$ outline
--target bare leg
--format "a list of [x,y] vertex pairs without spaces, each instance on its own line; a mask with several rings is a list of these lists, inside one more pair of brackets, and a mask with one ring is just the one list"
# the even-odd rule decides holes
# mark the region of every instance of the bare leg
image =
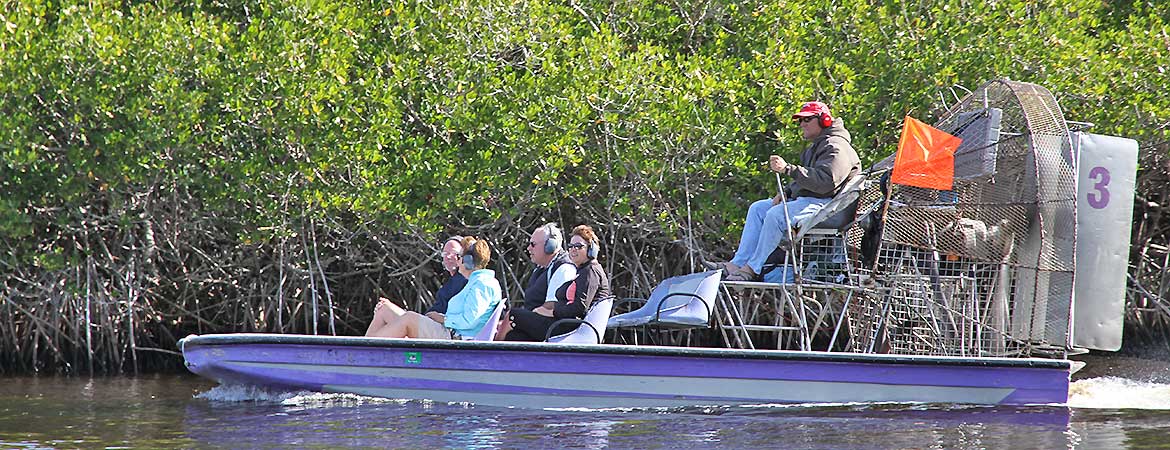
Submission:
[[365,334],[367,337],[376,335],[381,329],[398,320],[408,312],[386,299],[381,298],[374,308],[374,316]]
[[418,313],[408,311],[397,319],[374,332],[373,337],[402,338],[413,338],[419,336],[419,321],[426,318]]

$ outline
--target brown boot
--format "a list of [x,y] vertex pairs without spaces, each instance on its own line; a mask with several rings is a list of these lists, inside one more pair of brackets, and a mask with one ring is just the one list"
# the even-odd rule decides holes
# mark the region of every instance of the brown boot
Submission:
[[722,281],[752,282],[760,280],[760,276],[753,271],[749,266],[744,266],[735,271],[730,271],[725,274]]

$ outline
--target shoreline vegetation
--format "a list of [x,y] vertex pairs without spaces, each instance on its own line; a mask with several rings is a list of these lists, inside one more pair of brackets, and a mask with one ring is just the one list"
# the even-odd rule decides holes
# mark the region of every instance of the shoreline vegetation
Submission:
[[1127,348],[1166,341],[1170,331],[1170,255],[1163,206],[1170,204],[1170,74],[1170,7],[1157,2],[1023,1],[854,2],[577,0],[566,2],[484,0],[379,2],[275,1],[270,0],[159,2],[25,0],[0,6],[0,373],[97,373],[182,370],[175,342],[189,333],[266,332],[359,335],[379,295],[420,311],[441,283],[438,246],[448,233],[484,235],[500,253],[492,265],[510,299],[530,268],[523,248],[528,231],[545,221],[593,225],[603,241],[603,261],[619,296],[645,296],[659,279],[691,271],[696,251],[715,261],[730,256],[748,204],[775,189],[758,163],[774,152],[794,161],[803,144],[787,117],[803,100],[822,99],[845,120],[865,165],[893,152],[904,115],[932,122],[968,88],[1002,77],[1037,83],[1055,92],[1067,119],[1095,123],[1089,131],[1137,139],[1141,149],[1127,308]]

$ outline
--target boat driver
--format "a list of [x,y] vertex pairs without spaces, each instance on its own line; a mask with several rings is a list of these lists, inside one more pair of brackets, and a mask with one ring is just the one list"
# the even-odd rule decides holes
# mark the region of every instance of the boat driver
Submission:
[[790,164],[778,155],[770,155],[769,166],[773,172],[790,176],[793,181],[784,189],[788,195],[757,201],[750,206],[738,248],[732,260],[718,266],[726,271],[724,281],[757,281],[768,258],[786,236],[790,224],[814,215],[823,208],[860,169],[859,156],[851,145],[851,137],[841,118],[832,116],[828,106],[821,102],[806,102],[792,117],[800,129],[803,139],[811,142],[801,155],[800,165]]

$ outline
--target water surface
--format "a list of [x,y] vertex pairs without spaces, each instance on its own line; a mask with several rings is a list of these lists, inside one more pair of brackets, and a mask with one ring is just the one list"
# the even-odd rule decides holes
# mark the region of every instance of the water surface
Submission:
[[932,405],[825,405],[803,406],[763,405],[749,407],[597,410],[525,410],[415,401],[395,401],[353,395],[266,391],[244,386],[223,386],[192,376],[158,375],[109,378],[7,377],[0,386],[0,447],[25,448],[303,448],[366,447],[389,448],[700,448],[1087,448],[1170,448],[1170,383],[1106,376],[1074,381],[1069,407],[979,407]]

